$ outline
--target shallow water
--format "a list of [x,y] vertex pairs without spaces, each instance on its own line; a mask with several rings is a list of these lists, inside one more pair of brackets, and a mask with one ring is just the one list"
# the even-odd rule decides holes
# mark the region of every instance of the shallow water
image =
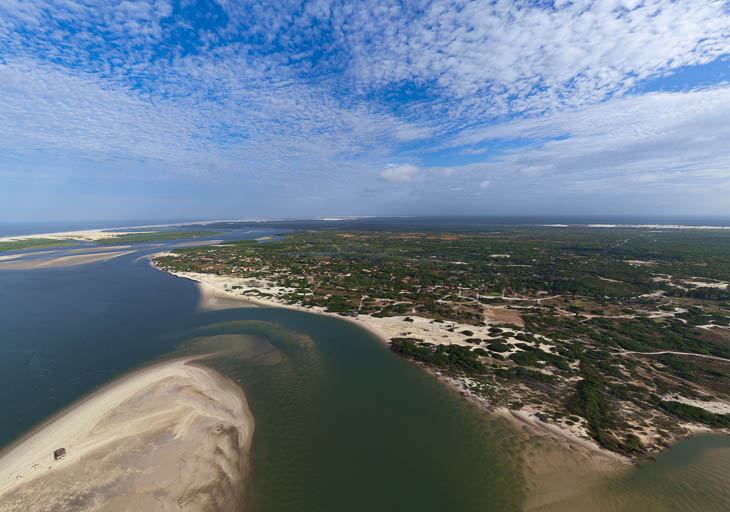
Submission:
[[[517,434],[510,426],[487,416],[423,371],[391,353],[369,333],[344,321],[290,311],[263,309],[208,314],[212,322],[223,322],[206,329],[204,334],[241,333],[265,337],[283,356],[275,365],[268,356],[262,361],[249,353],[241,361],[227,356],[217,358],[212,365],[243,383],[256,424],[249,510],[256,510],[480,510],[488,502],[491,510],[517,510],[522,493],[510,489],[521,477],[515,458],[506,455]],[[268,323],[246,322],[244,318]]]
[[[210,363],[242,384],[256,420],[248,509],[253,511],[400,510],[519,510],[528,492],[521,463],[524,448],[538,449],[543,442],[528,438],[503,421],[493,419],[417,367],[392,354],[368,332],[341,320],[280,309],[243,309],[209,312],[197,312],[197,290],[193,283],[156,271],[138,256],[165,248],[159,244],[139,247],[141,252],[113,260],[74,267],[24,271],[0,271],[0,403],[3,407],[0,429],[0,447],[93,388],[136,366],[171,353],[182,343],[189,344],[180,350],[200,351],[214,347],[227,351]],[[727,484],[730,479],[730,439],[704,436],[681,443],[644,468],[594,482],[592,486],[544,509],[548,510],[730,510]],[[271,233],[260,231],[245,236],[253,239]]]
[[657,457],[656,461],[600,483],[585,492],[545,510],[613,512],[624,511],[645,511],[649,512],[672,511],[710,511],[725,512],[730,510],[730,438],[726,436],[699,435],[691,439],[682,441]]

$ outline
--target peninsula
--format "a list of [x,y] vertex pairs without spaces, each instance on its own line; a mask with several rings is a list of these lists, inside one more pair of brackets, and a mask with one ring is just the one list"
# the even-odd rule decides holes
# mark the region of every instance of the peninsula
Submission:
[[681,438],[703,431],[727,432],[730,427],[730,294],[728,290],[730,235],[727,231],[631,228],[477,227],[459,231],[301,229],[275,242],[241,241],[214,246],[179,249],[156,256],[154,266],[196,281],[210,295],[342,316],[371,330],[385,340],[393,351],[414,361],[486,407],[632,461],[641,461]]

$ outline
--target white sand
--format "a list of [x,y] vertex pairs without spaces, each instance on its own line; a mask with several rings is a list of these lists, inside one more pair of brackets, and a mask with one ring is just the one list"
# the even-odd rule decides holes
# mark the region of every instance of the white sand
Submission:
[[[413,322],[404,322],[405,316],[378,318],[363,314],[353,318],[325,311],[323,308],[286,304],[274,294],[269,298],[254,297],[242,294],[253,287],[232,290],[231,285],[244,285],[247,279],[200,273],[167,271],[173,275],[197,282],[201,294],[200,307],[210,309],[220,309],[240,307],[247,303],[263,306],[291,309],[333,317],[351,322],[371,332],[383,343],[388,344],[390,339],[396,337],[408,337],[419,338],[434,344],[453,344],[476,347],[465,340],[472,337],[483,339],[494,338],[487,333],[490,326],[475,326],[451,322],[437,323],[422,317],[410,316]],[[602,448],[587,437],[587,433],[584,427],[577,423],[571,426],[564,423],[559,425],[546,423],[531,415],[534,411],[527,405],[520,411],[494,408],[482,398],[472,393],[461,380],[456,380],[437,372],[432,372],[435,376],[466,396],[487,409],[502,416],[516,424],[529,427],[535,432],[552,437],[562,443],[566,443],[595,454],[600,458],[613,461],[619,464],[625,464],[628,459]],[[503,335],[512,343],[524,343],[506,334],[514,331],[505,328]],[[538,345],[544,350],[549,350],[553,346],[543,340]],[[472,331],[473,335],[460,334],[464,330]],[[505,357],[518,349],[503,353]],[[275,293],[286,293],[283,288]]]
[[102,230],[80,230],[76,231],[50,233],[13,236],[0,238],[0,242],[9,242],[25,240],[40,239],[65,240],[71,240],[94,241],[116,237],[122,235],[141,233],[140,231],[110,232]]
[[[242,307],[246,303],[269,307],[286,308],[334,317],[355,323],[372,332],[384,341],[396,337],[408,337],[419,338],[431,343],[447,345],[452,344],[472,347],[476,346],[467,342],[467,338],[478,338],[482,339],[493,338],[488,332],[489,326],[476,326],[451,322],[438,323],[426,318],[415,316],[398,316],[378,318],[367,315],[359,315],[355,318],[325,311],[322,307],[308,307],[286,303],[279,297],[295,290],[273,286],[262,279],[242,278],[203,273],[185,272],[169,272],[170,274],[197,282],[201,295],[199,307],[204,310],[210,310]],[[271,295],[267,297],[247,294],[253,291],[261,291]],[[469,335],[461,334],[465,330],[474,333]],[[508,337],[510,342],[518,342],[518,340]],[[165,255],[169,253],[161,253],[155,256]],[[257,283],[262,286],[255,286],[251,283]],[[412,322],[404,319],[411,318]],[[504,332],[511,332],[508,328]]]
[[85,254],[78,254],[58,257],[44,258],[37,258],[21,260],[14,259],[0,262],[0,270],[25,270],[45,268],[74,266],[96,262],[105,261],[135,252],[133,249],[128,251],[108,251],[99,253]]
[[715,414],[730,414],[730,404],[719,400],[702,401],[685,397],[678,394],[668,394],[662,397],[662,400],[667,401],[674,401],[700,408]]
[[[189,360],[176,360],[138,371],[111,384],[71,407],[5,451],[0,457],[0,511],[55,510],[238,510],[249,465],[248,457],[254,425],[245,397],[238,386],[211,369],[191,365]],[[55,462],[52,451],[62,447],[68,451],[64,459]]]
[[[30,255],[35,254],[35,253],[30,252],[28,253],[18,253],[7,255],[0,255],[0,262],[19,259]],[[44,254],[52,253],[56,253],[60,251],[45,251]]]
[[[710,282],[711,281],[688,280],[682,280],[683,283],[697,287],[702,288],[709,288],[728,289],[729,283],[720,281]],[[699,278],[693,278],[696,279],[701,279]]]

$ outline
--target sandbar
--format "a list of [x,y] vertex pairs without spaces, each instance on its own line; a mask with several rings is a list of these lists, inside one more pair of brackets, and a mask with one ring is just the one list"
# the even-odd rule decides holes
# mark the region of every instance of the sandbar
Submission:
[[86,264],[95,262],[106,261],[114,258],[132,253],[137,251],[123,251],[105,252],[89,254],[80,254],[47,258],[39,258],[4,261],[0,262],[0,270],[27,270],[58,267],[65,267]]
[[[136,372],[114,382],[72,406],[5,450],[0,456],[0,511],[157,510],[184,510],[188,511],[241,510],[249,469],[249,456],[254,424],[245,396],[235,383],[209,368],[193,364],[191,358],[159,364]],[[54,450],[65,448],[66,456],[55,461]]]

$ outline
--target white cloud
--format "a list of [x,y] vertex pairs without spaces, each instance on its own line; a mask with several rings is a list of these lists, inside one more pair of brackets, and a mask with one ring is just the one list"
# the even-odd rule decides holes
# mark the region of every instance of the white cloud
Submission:
[[633,189],[648,187],[660,192],[661,187],[686,187],[690,184],[711,187],[730,176],[730,91],[730,85],[710,89],[669,93],[654,93],[617,99],[584,109],[519,120],[465,133],[455,139],[452,144],[477,143],[499,139],[532,139],[544,141],[508,151],[486,163],[464,166],[460,172],[477,176],[489,175],[492,182],[502,181],[516,188],[536,187],[546,192],[552,188],[563,187],[576,190],[592,190]]
[[409,164],[396,165],[394,164],[389,164],[380,174],[381,177],[386,180],[394,183],[413,182],[420,178],[419,174],[419,170],[416,166]]
[[[154,179],[185,174],[211,178],[233,176],[285,186],[308,184],[323,198],[322,185],[363,190],[377,168],[382,179],[395,183],[422,182],[419,191],[456,184],[475,183],[498,188],[594,190],[629,187],[726,187],[730,163],[730,86],[718,85],[701,90],[649,94],[631,91],[641,81],[673,72],[684,66],[706,64],[730,52],[730,11],[725,0],[583,0],[544,2],[521,0],[433,0],[418,2],[387,0],[293,2],[213,1],[204,13],[164,0],[35,0],[0,0],[0,175],[16,177],[22,168],[39,177],[61,166],[144,174]],[[447,159],[451,149],[462,161],[487,161],[458,167]],[[443,151],[436,165],[425,157],[438,144]],[[389,162],[414,162],[383,168]]]
[[647,0],[643,1],[589,0],[535,3],[525,0],[467,1],[437,0],[429,3],[420,16],[410,19],[397,7],[377,9],[362,15],[357,8],[346,36],[355,56],[352,72],[365,84],[383,86],[409,80],[442,88],[444,93],[461,101],[443,106],[445,112],[457,117],[528,111],[542,111],[597,102],[615,93],[626,91],[641,80],[685,66],[703,64],[730,52],[730,13],[724,0]]

